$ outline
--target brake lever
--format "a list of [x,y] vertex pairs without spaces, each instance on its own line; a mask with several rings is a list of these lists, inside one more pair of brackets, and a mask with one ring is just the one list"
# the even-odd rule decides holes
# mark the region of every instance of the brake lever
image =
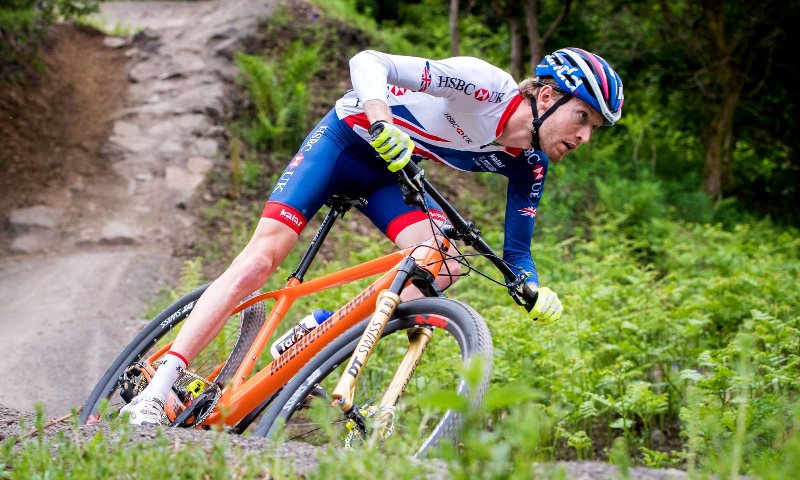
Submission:
[[405,167],[398,172],[398,181],[404,200],[407,205],[416,206],[420,208],[424,213],[428,213],[428,208],[424,198],[424,189],[422,181],[425,172],[420,168],[411,160]]
[[518,305],[526,309],[526,311],[531,311],[538,297],[538,292],[531,289],[525,281],[527,278],[527,274],[519,274],[513,282],[507,283],[507,287],[510,295]]

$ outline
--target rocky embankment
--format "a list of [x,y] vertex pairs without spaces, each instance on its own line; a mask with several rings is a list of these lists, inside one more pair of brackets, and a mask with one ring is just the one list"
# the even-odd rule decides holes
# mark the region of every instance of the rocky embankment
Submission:
[[[62,32],[63,47],[53,54],[66,56],[61,74],[49,81],[69,82],[57,96],[70,98],[61,109],[54,94],[40,102],[49,114],[23,125],[27,108],[23,102],[8,102],[18,153],[10,161],[19,163],[21,172],[26,164],[59,165],[63,169],[44,185],[13,185],[3,194],[11,210],[4,213],[5,228],[0,246],[0,404],[30,412],[35,402],[42,402],[49,414],[60,415],[81,404],[108,364],[142,325],[141,316],[158,291],[176,281],[178,265],[172,251],[191,241],[196,212],[191,209],[196,192],[215,163],[224,159],[224,122],[231,117],[236,71],[231,56],[255,38],[259,19],[269,16],[274,2],[256,0],[181,2],[105,2],[98,19],[132,31],[130,36],[95,39],[80,32]],[[120,80],[102,109],[91,95],[118,81],[112,65],[96,65],[103,55],[115,54],[124,60],[118,63]],[[55,131],[51,144],[37,144],[42,135],[25,135],[32,128]],[[77,110],[95,108],[91,115],[78,115]]]

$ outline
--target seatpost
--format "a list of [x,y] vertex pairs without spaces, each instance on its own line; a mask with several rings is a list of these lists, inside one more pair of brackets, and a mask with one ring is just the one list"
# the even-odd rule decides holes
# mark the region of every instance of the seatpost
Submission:
[[342,217],[349,211],[353,204],[361,202],[366,203],[363,199],[352,200],[334,196],[329,203],[331,208],[324,218],[320,226],[306,251],[303,256],[296,270],[289,276],[287,280],[295,279],[301,283],[303,282],[306,273],[337,218]]

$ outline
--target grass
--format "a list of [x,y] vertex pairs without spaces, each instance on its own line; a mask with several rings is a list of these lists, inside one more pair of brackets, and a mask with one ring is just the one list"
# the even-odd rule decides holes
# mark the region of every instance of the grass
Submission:
[[[254,452],[231,446],[224,433],[209,433],[201,442],[196,436],[167,434],[162,429],[140,430],[121,422],[111,423],[90,436],[80,431],[75,421],[66,428],[50,436],[40,435],[23,439],[11,438],[0,443],[0,479],[21,479],[44,478],[50,479],[145,478],[173,478],[205,480],[211,478],[250,479],[263,479],[272,475],[279,478],[297,478],[293,471],[293,464],[266,452]],[[44,424],[44,413],[38,408],[35,423],[40,432]]]
[[93,28],[109,36],[120,37],[126,37],[137,34],[141,29],[140,27],[133,27],[130,25],[120,21],[110,22],[103,14],[97,14],[93,15],[90,15],[78,17],[74,21],[79,25]]

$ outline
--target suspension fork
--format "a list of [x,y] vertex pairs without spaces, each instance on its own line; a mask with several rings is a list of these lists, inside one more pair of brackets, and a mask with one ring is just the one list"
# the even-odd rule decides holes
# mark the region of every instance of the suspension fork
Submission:
[[[398,268],[398,272],[390,287],[379,294],[376,309],[359,341],[347,366],[332,394],[333,405],[338,407],[346,414],[352,410],[354,405],[355,386],[385,327],[400,302],[400,293],[418,267],[414,258],[409,256],[402,261]],[[413,371],[413,366],[405,379],[398,378],[399,370],[391,384],[403,383],[401,388],[391,386],[387,393],[391,390],[401,394],[408,382]],[[419,352],[416,360],[410,359],[411,364],[415,366],[422,352],[418,347],[414,352]],[[406,371],[410,369],[402,367],[407,363],[405,357],[400,367]],[[405,356],[409,356],[410,349]],[[397,399],[392,404],[396,403]]]

